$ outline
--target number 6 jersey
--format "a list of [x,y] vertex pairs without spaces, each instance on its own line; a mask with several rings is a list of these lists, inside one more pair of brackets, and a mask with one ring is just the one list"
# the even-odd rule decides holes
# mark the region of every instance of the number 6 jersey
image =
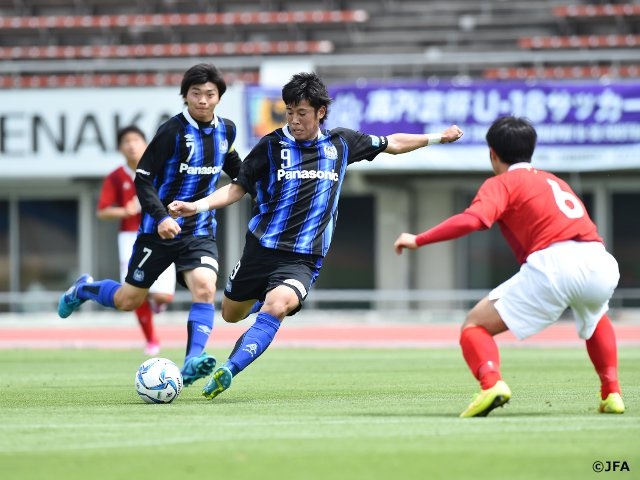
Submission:
[[594,241],[603,242],[597,231],[596,225],[591,220],[583,204],[566,182],[551,173],[533,168],[530,163],[522,163],[511,165],[507,172],[487,179],[481,186],[471,204],[465,211],[479,219],[487,229],[497,222],[506,240],[514,252],[518,261],[522,264],[531,253],[545,248],[554,243],[569,240],[589,242]]

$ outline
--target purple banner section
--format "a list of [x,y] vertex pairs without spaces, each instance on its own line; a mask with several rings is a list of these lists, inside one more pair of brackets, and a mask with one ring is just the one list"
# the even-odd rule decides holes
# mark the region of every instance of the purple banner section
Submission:
[[[524,116],[532,121],[538,133],[538,142],[532,163],[537,167],[553,171],[601,171],[640,168],[640,82],[616,83],[582,82],[529,83],[473,82],[462,85],[442,82],[432,83],[426,81],[422,83],[374,83],[328,86],[332,99],[326,127],[344,126],[369,134],[387,135],[395,132],[418,133],[433,133],[441,131],[455,122],[465,131],[463,138],[451,146],[422,149],[400,156],[382,154],[366,168],[370,171],[486,171],[490,169],[485,138],[488,127],[496,118],[506,115]],[[265,134],[286,123],[285,112],[280,89],[247,86],[245,92],[245,110],[249,149]]]
[[485,144],[484,136],[490,123],[500,116],[511,115],[527,117],[534,123],[539,135],[538,145],[572,146],[603,145],[619,146],[640,143],[640,82],[616,83],[528,83],[476,82],[465,85],[455,85],[451,83],[395,83],[382,84],[367,83],[363,86],[346,85],[329,87],[333,99],[328,120],[328,126],[346,126],[366,133],[387,134],[398,132],[416,133],[435,132],[455,122],[465,131],[464,145]]

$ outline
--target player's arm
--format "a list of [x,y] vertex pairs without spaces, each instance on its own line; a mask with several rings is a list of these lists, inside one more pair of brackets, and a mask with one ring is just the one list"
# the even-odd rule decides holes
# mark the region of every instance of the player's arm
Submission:
[[134,181],[138,198],[141,205],[142,211],[152,216],[156,221],[160,222],[168,216],[168,212],[159,197],[157,188],[154,183],[155,180],[164,167],[165,163],[175,149],[175,126],[171,121],[167,121],[158,131],[143,154],[139,163],[136,169],[136,175]]
[[445,130],[439,133],[425,134],[419,134],[397,133],[392,134],[387,137],[388,144],[385,153],[394,154],[400,154],[410,152],[419,148],[439,143],[452,143],[462,137],[463,131],[456,125],[452,125]]
[[210,210],[222,208],[238,201],[247,193],[243,186],[236,183],[230,183],[212,193],[208,196],[195,202],[174,201],[168,205],[169,214],[174,218],[191,216],[195,214],[205,212]]
[[116,206],[116,205],[99,208],[96,213],[97,217],[102,220],[119,220],[131,217],[137,215],[141,210],[141,206],[136,196],[124,206]]
[[139,212],[140,207],[138,202],[137,211],[133,211],[133,205],[121,205],[118,199],[118,181],[116,175],[116,170],[106,177],[102,185],[96,209],[96,216],[101,220],[121,220]]
[[406,233],[402,233],[394,243],[394,248],[397,254],[401,254],[404,248],[414,250],[424,245],[458,238],[486,227],[479,218],[469,213],[464,212],[455,215],[445,220],[431,229],[417,235]]

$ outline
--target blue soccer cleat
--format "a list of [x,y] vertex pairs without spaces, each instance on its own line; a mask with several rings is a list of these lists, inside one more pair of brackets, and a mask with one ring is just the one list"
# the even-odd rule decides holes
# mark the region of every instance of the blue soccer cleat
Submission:
[[58,313],[61,318],[67,318],[86,301],[77,297],[77,293],[80,286],[94,281],[93,277],[88,274],[82,274],[75,282],[59,299],[58,308]]
[[229,368],[222,366],[213,373],[212,377],[202,390],[202,395],[209,400],[214,398],[221,393],[230,387],[232,381],[233,375]]
[[203,352],[199,357],[192,357],[185,361],[185,363],[181,370],[184,386],[189,386],[199,379],[210,375],[213,371],[216,364],[216,360],[214,357]]

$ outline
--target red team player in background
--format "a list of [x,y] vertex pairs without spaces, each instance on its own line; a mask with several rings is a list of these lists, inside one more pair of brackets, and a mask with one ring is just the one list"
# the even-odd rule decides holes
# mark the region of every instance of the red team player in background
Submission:
[[582,203],[567,183],[550,173],[534,168],[531,162],[537,138],[536,130],[525,118],[503,117],[493,122],[486,135],[491,163],[495,176],[486,180],[467,209],[418,235],[402,233],[394,244],[396,253],[433,243],[457,238],[478,230],[488,229],[496,222],[521,265],[519,272],[494,289],[469,312],[461,330],[460,343],[464,359],[481,386],[481,391],[460,417],[484,417],[494,408],[504,405],[511,397],[510,389],[501,377],[499,352],[493,336],[508,330],[522,340],[542,330],[557,321],[567,308],[572,309],[579,337],[586,340],[587,351],[601,382],[601,401],[599,407],[600,413],[623,413],[625,409],[621,396],[617,370],[617,346],[613,326],[607,314],[609,301],[619,280],[618,263],[606,250],[602,240]]
[[[141,130],[135,126],[128,126],[119,130],[117,134],[117,142],[119,150],[126,160],[125,164],[112,171],[104,180],[97,208],[97,217],[104,220],[120,220],[120,230],[118,236],[118,246],[121,283],[127,274],[129,259],[133,249],[141,219],[141,207],[137,197],[134,182],[136,168],[147,146],[146,138]],[[155,331],[153,318],[154,314],[164,310],[167,304],[171,302],[175,293],[176,283],[175,267],[173,263],[156,281],[149,290],[149,296],[140,307],[134,310],[146,340],[145,355],[154,356],[160,352],[160,343]]]

